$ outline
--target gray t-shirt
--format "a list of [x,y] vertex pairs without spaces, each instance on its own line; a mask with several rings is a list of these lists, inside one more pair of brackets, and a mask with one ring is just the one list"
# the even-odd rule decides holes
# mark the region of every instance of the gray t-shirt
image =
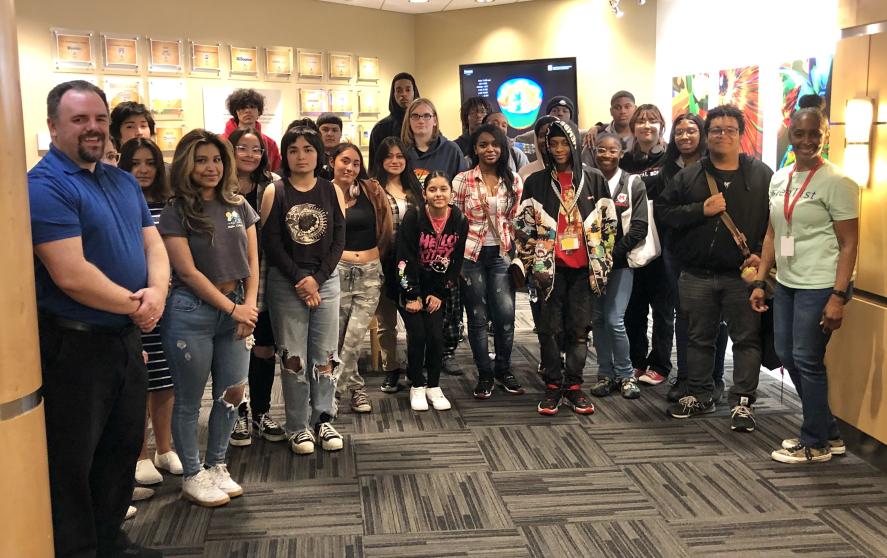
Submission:
[[[229,205],[217,200],[204,201],[204,212],[213,224],[214,230],[212,234],[201,232],[189,232],[185,227],[179,210],[174,201],[167,205],[161,212],[158,228],[162,236],[186,237],[196,268],[215,284],[247,278],[250,274],[247,250],[247,229],[257,223],[259,217],[249,204]],[[173,285],[183,285],[174,272],[173,277]]]

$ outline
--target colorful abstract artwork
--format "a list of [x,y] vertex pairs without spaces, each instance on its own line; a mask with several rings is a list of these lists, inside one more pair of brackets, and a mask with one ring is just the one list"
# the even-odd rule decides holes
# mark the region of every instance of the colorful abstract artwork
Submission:
[[742,111],[745,119],[745,131],[740,141],[741,150],[748,155],[761,159],[763,152],[763,125],[759,102],[759,81],[760,72],[758,66],[747,66],[733,69],[719,71],[718,92],[718,105],[730,104],[734,105]]
[[708,110],[711,87],[710,75],[705,72],[692,75],[677,76],[672,78],[672,120],[683,114],[690,113],[705,118]]
[[[815,94],[823,98],[826,111],[828,111],[830,97],[832,66],[833,57],[829,55],[820,57],[798,60],[780,65],[779,72],[782,89],[781,120],[777,136],[777,169],[794,163],[794,157],[788,137],[788,127],[791,117],[799,107],[799,101],[803,96]],[[828,144],[823,147],[823,155],[828,158]]]

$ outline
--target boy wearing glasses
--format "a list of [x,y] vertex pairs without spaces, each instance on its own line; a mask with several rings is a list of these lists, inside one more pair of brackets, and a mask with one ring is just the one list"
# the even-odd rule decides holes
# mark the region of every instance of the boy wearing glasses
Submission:
[[715,356],[715,342],[721,315],[726,319],[734,353],[734,382],[729,391],[728,401],[731,407],[731,430],[749,433],[756,428],[752,411],[761,363],[760,318],[749,306],[749,283],[755,276],[746,270],[756,270],[769,216],[768,191],[772,170],[762,162],[740,152],[740,140],[746,126],[742,112],[730,104],[711,109],[706,118],[704,127],[709,153],[698,162],[682,170],[655,202],[655,213],[659,222],[674,230],[674,250],[680,259],[683,271],[679,280],[680,303],[689,321],[687,358],[688,376],[688,394],[668,408],[668,414],[674,418],[686,418],[715,411],[712,372]]

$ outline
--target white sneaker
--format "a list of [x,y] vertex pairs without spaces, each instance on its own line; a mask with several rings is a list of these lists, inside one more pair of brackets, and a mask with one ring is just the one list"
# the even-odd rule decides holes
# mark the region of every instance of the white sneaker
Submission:
[[154,496],[155,492],[153,489],[139,486],[135,486],[133,490],[132,501],[139,501],[148,499]]
[[328,421],[318,424],[318,430],[317,437],[321,439],[322,448],[327,451],[337,451],[343,449],[343,438]]
[[225,464],[218,464],[207,469],[214,481],[217,488],[218,488],[227,494],[230,498],[241,496],[243,493],[243,488],[232,479]]
[[137,508],[133,506],[128,506],[127,512],[126,512],[124,520],[128,520],[132,518],[136,515],[137,511]]
[[139,483],[145,485],[152,485],[160,483],[163,481],[163,476],[157,469],[150,459],[142,459],[137,462],[135,473],[135,480]]
[[315,437],[313,433],[310,429],[305,429],[292,435],[289,440],[291,449],[293,452],[299,455],[305,455],[314,453],[315,449]]
[[222,490],[216,486],[214,477],[207,469],[203,469],[195,475],[183,478],[182,487],[182,498],[205,507],[215,507],[227,504],[231,498]]
[[442,391],[441,387],[434,387],[432,388],[426,388],[426,398],[432,405],[435,410],[440,411],[451,410],[451,404]]
[[174,475],[181,475],[183,472],[182,464],[178,456],[175,451],[170,451],[162,454],[155,453],[153,462],[156,468],[165,470]]
[[410,406],[413,411],[427,411],[429,408],[426,396],[426,387],[410,387]]

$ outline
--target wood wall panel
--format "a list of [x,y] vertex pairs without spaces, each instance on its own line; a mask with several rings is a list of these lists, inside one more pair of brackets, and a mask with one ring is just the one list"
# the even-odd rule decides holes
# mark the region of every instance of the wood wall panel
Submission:
[[869,46],[870,40],[868,36],[863,36],[840,40],[837,44],[833,65],[833,71],[831,95],[830,118],[833,122],[844,123],[846,103],[848,99],[866,96],[867,91],[866,87],[868,70],[866,62],[869,57]]

